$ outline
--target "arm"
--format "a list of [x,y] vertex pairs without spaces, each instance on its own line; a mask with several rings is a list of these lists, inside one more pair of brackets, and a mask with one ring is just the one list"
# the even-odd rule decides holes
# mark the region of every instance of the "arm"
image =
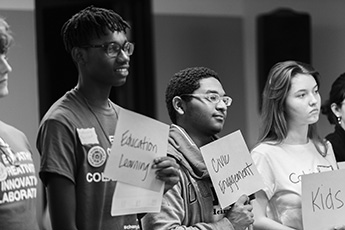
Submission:
[[75,185],[72,179],[74,174],[73,169],[76,168],[76,164],[74,154],[70,154],[74,151],[73,137],[67,127],[60,122],[55,120],[48,120],[40,127],[37,139],[37,148],[41,155],[41,164],[40,177],[47,190],[47,195],[50,221],[54,230],[58,230],[62,229],[67,230],[76,230],[76,202]]
[[53,230],[62,230],[60,229],[69,230],[77,230],[76,221],[76,207],[75,186],[72,181],[63,176],[56,174],[50,174],[47,178],[47,192],[49,207],[50,217]]
[[141,221],[143,230],[201,230],[233,230],[232,224],[230,222],[227,218],[223,218],[217,222],[209,223],[201,222],[189,225],[183,224],[189,220],[185,220],[188,211],[185,207],[185,201],[182,195],[181,196],[182,192],[181,179],[178,183],[164,194],[160,213],[149,213],[145,215]]
[[292,228],[283,225],[271,219],[266,216],[266,209],[268,205],[268,199],[265,193],[261,190],[260,191],[256,193],[255,198],[256,196],[256,199],[252,201],[253,206],[254,220],[254,226],[255,230],[292,230]]

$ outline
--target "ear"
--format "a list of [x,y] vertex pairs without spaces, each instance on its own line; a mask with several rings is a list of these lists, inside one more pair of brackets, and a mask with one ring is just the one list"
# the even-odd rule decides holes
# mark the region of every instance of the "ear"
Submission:
[[176,96],[172,99],[172,104],[175,110],[178,114],[182,115],[184,114],[184,110],[183,105],[184,104],[182,99],[180,98],[182,97]]
[[331,105],[331,109],[335,116],[337,117],[341,116],[341,114],[339,110],[340,110],[340,109],[336,103],[332,103]]
[[74,61],[75,62],[82,65],[86,63],[86,53],[84,49],[78,47],[74,47],[71,52],[72,57]]

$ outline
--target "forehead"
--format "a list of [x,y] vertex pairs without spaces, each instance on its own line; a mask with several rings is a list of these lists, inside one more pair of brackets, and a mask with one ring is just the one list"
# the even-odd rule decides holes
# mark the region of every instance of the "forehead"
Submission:
[[315,79],[312,75],[308,74],[296,74],[291,80],[291,86],[290,91],[295,92],[293,91],[306,90],[316,87],[314,86],[317,86],[317,83]]
[[90,42],[93,43],[101,43],[112,42],[116,42],[120,44],[121,44],[127,41],[127,39],[126,35],[124,31],[118,31],[110,32],[112,31],[107,31],[107,33],[99,37],[95,35],[94,37],[90,39]]
[[213,77],[208,77],[210,78],[204,78],[199,81],[200,87],[194,92],[203,93],[212,92],[216,92],[220,94],[224,94],[224,90],[221,84],[217,79]]

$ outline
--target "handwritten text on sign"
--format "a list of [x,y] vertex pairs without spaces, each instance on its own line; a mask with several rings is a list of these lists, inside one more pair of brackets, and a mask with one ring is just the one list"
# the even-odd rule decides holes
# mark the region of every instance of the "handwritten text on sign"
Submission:
[[302,175],[302,204],[303,224],[305,230],[320,230],[329,229],[336,225],[341,225],[345,224],[344,220],[345,212],[345,182],[345,169],[312,174]]
[[218,197],[221,207],[225,208],[235,202],[243,194],[251,195],[252,194],[264,187],[262,180],[253,162],[240,131],[237,131],[200,148],[204,159],[214,187]]
[[160,156],[165,156],[167,152],[167,145],[169,126],[156,120],[134,112],[125,109],[121,109],[110,154],[104,171],[105,175],[111,179],[120,181],[126,183],[155,191],[159,191],[163,185],[162,181],[156,179],[155,170],[152,169],[153,161],[156,158]]

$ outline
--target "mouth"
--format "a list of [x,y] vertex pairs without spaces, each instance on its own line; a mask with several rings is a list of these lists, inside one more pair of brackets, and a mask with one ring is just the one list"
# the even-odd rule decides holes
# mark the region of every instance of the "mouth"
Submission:
[[125,75],[129,73],[128,68],[129,67],[120,67],[122,68],[118,68],[115,70],[118,74],[119,73],[123,75]]
[[217,120],[224,121],[225,119],[225,115],[217,114],[212,117],[216,118]]
[[318,109],[312,109],[314,110],[310,111],[310,114],[316,114],[317,113],[318,115],[319,111]]
[[6,82],[7,82],[7,78],[3,78],[5,79],[0,80],[0,84],[2,84]]

